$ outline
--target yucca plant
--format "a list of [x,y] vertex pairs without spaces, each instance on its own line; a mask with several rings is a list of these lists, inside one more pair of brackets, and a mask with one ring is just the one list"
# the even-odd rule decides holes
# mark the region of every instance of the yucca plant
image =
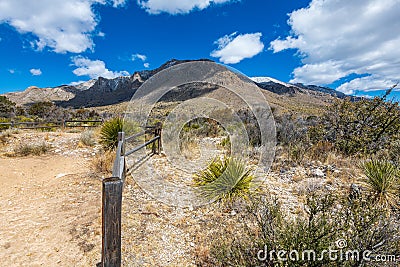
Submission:
[[99,143],[102,144],[103,148],[107,150],[116,148],[118,144],[118,133],[123,131],[127,137],[136,133],[140,132],[142,130],[138,123],[134,121],[129,120],[125,120],[120,117],[116,117],[104,122],[100,130],[100,138]]
[[223,157],[225,158],[216,157],[207,167],[207,168],[201,171],[194,176],[194,185],[198,188],[200,195],[208,200],[213,200],[225,202],[231,202],[239,198],[246,198],[250,191],[251,183],[254,177],[251,172],[241,160],[230,157]]
[[108,150],[110,149],[114,149],[118,144],[118,133],[123,131],[123,119],[119,117],[115,117],[105,122],[104,123],[101,128],[100,133],[100,139],[99,141],[101,145],[102,143],[103,148]]
[[388,161],[382,160],[372,160],[364,162],[363,167],[364,173],[367,177],[366,183],[369,190],[371,191],[372,197],[377,204],[386,207],[399,207],[399,169],[395,165]]

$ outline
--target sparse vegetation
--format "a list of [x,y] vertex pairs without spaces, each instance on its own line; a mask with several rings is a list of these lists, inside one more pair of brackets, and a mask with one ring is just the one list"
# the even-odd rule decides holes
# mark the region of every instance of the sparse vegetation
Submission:
[[8,98],[4,96],[0,96],[0,117],[10,118],[11,117],[15,115],[15,114],[16,104],[8,99]]
[[88,146],[94,146],[96,144],[95,135],[94,131],[92,130],[86,130],[82,132],[80,137],[80,141],[83,145]]
[[50,148],[50,146],[44,142],[43,142],[39,144],[29,144],[25,143],[21,144],[14,148],[14,153],[10,155],[15,156],[24,156],[33,155],[38,156],[44,154],[48,152]]
[[390,149],[393,142],[396,142],[400,137],[400,108],[399,103],[388,99],[388,96],[393,88],[388,90],[382,97],[376,97],[372,100],[368,99],[364,99],[357,101],[353,101],[349,98],[344,100],[337,100],[333,105],[328,108],[327,112],[323,117],[321,123],[317,126],[322,128],[322,134],[319,138],[326,140],[332,143],[336,149],[347,155],[361,154],[368,155],[374,154],[381,150]]
[[[280,204],[277,200],[266,195],[260,195],[248,202],[246,211],[241,217],[240,221],[243,226],[235,230],[227,229],[220,229],[221,232],[212,236],[211,244],[208,254],[200,255],[197,259],[197,266],[364,266],[366,262],[362,257],[346,259],[346,255],[339,257],[339,245],[337,241],[342,240],[343,249],[347,251],[359,251],[360,255],[367,249],[373,255],[384,252],[395,255],[399,252],[398,244],[399,236],[395,234],[400,230],[398,221],[380,209],[371,205],[367,198],[360,197],[350,202],[344,197],[336,197],[327,192],[309,193],[306,202],[305,209],[292,219],[285,215]],[[337,252],[338,257],[333,260],[329,257],[321,257],[322,253],[330,249]],[[279,250],[285,250],[287,254],[277,256]],[[290,251],[297,251],[299,254],[294,253],[289,256]],[[302,252],[307,252],[304,258]],[[308,254],[309,250],[314,253]],[[287,260],[282,260],[283,256]]]
[[112,171],[113,163],[115,158],[115,154],[112,150],[107,150],[97,154],[92,158],[91,163],[91,167],[94,173],[99,174],[105,174],[110,175]]
[[224,202],[232,202],[239,198],[247,198],[249,194],[252,181],[254,177],[251,172],[241,160],[229,157],[220,158],[218,157],[212,161],[205,170],[200,171],[197,175],[194,176],[194,181],[195,185],[199,190],[201,195],[207,199],[212,200],[216,200]]

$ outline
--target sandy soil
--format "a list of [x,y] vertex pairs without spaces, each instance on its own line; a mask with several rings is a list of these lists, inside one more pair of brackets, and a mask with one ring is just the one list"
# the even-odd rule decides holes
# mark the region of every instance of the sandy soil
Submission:
[[101,220],[100,216],[101,198],[101,181],[87,176],[87,168],[88,160],[80,156],[70,157],[59,155],[46,155],[41,157],[0,158],[0,261],[2,266],[93,266],[100,261],[101,237]]

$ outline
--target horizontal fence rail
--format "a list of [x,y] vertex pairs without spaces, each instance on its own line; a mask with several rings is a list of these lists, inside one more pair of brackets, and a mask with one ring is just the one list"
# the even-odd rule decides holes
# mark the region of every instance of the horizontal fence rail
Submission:
[[[118,135],[118,143],[116,151],[116,155],[113,166],[112,175],[114,177],[107,178],[103,180],[102,195],[102,253],[101,262],[96,266],[109,267],[120,267],[122,258],[121,253],[121,230],[122,198],[123,188],[126,176],[126,157],[148,145],[153,144],[152,153],[157,154],[161,152],[161,124],[159,123],[152,127],[146,127],[146,130],[125,138],[125,133],[121,131]],[[153,138],[129,151],[125,153],[126,142],[132,141],[149,133],[154,135]]]
[[[7,128],[16,129],[31,129],[50,128],[54,128],[58,127],[62,128],[75,127],[96,127],[103,123],[103,120],[65,120],[61,121],[37,121],[15,122],[14,121],[8,122],[1,122],[0,124],[0,131],[2,128],[5,129],[9,129]],[[86,125],[90,123],[95,125]]]

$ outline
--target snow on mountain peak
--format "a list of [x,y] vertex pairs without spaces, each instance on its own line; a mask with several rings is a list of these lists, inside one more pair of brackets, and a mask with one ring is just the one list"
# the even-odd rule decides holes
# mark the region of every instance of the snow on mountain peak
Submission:
[[292,85],[286,83],[270,77],[251,77],[250,79],[257,83],[263,83],[272,82],[277,83],[283,85],[287,87],[292,87]]

